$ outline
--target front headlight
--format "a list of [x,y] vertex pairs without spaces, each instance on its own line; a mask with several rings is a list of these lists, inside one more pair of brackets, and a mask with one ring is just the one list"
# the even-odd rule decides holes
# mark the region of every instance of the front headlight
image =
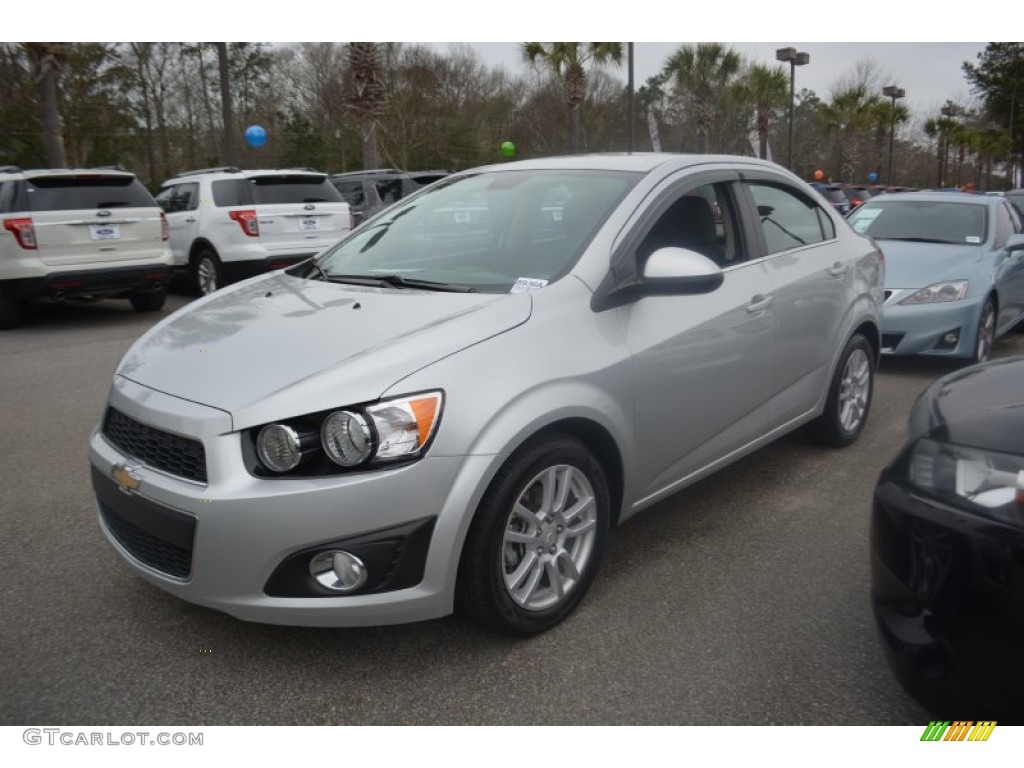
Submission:
[[369,468],[417,459],[424,454],[437,428],[442,411],[444,396],[440,390],[310,414],[247,430],[243,443],[250,471],[259,476],[301,476],[332,474],[345,470]]
[[1004,522],[1020,524],[1024,519],[1024,457],[964,447],[922,438],[915,443],[909,456],[908,479],[912,485],[954,505]]
[[964,280],[955,280],[932,284],[915,292],[915,293],[899,302],[902,305],[914,305],[962,300],[967,293],[970,281]]

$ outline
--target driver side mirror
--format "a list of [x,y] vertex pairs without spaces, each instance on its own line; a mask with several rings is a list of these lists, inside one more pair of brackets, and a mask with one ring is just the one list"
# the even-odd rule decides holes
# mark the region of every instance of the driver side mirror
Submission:
[[699,294],[713,292],[723,283],[724,275],[720,267],[714,262],[696,251],[678,247],[664,247],[653,252],[645,262],[642,273],[641,293],[646,294]]

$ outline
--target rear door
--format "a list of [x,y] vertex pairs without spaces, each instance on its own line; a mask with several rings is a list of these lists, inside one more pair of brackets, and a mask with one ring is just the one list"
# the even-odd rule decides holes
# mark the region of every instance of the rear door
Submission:
[[164,211],[168,221],[170,234],[170,245],[175,265],[184,265],[188,264],[188,255],[198,230],[199,182],[184,182],[164,186],[156,196],[156,202]]
[[291,256],[315,253],[339,240],[351,227],[349,207],[339,192],[327,179],[325,174],[297,174],[250,175],[253,203],[258,216],[260,241],[271,255]]
[[26,180],[26,194],[36,237],[39,258],[47,265],[64,266],[158,258],[163,251],[162,230],[160,210],[150,194],[134,176],[129,174],[98,174],[82,173],[31,177]]

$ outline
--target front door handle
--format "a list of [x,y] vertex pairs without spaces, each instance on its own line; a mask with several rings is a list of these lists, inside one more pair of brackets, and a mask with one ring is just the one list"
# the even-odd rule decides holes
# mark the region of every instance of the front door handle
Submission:
[[185,219],[186,224],[187,223],[195,223],[196,221],[197,220],[193,217],[189,217]]
[[761,294],[756,294],[746,308],[748,313],[755,314],[763,311],[772,303],[773,299],[772,295],[765,296]]
[[841,277],[845,275],[849,269],[848,265],[840,262],[837,262],[828,270],[830,275],[834,277]]

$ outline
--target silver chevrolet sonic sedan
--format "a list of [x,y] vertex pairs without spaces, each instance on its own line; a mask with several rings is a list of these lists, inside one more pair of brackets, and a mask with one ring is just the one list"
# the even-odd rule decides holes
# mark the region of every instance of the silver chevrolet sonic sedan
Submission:
[[311,260],[210,294],[166,318],[137,341],[117,366],[105,412],[90,440],[90,457],[100,526],[116,550],[143,578],[188,601],[253,621],[295,625],[350,626],[418,621],[462,611],[500,631],[527,636],[553,627],[576,608],[596,575],[610,527],[804,424],[823,443],[842,447],[859,437],[868,414],[878,353],[884,263],[872,241],[854,232],[814,190],[777,165],[746,157],[653,155],[563,157],[503,164],[459,173],[399,202]]

